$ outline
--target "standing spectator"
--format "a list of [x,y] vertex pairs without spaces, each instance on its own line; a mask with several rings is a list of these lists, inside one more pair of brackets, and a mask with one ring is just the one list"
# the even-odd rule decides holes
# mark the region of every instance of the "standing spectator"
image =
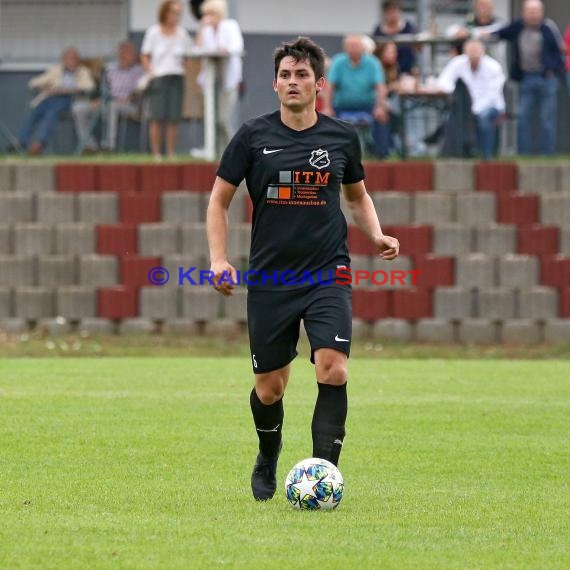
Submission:
[[[104,139],[101,146],[107,150],[114,151],[116,146],[118,118],[136,114],[138,110],[137,100],[137,85],[144,73],[142,66],[138,63],[138,55],[133,42],[125,41],[119,45],[117,62],[110,64],[105,71],[103,79],[102,96],[104,100],[99,99],[95,101],[77,101],[72,108],[80,140],[86,140],[90,134],[90,128],[95,114],[101,112],[102,119],[104,124]],[[91,138],[86,145],[87,149],[97,150],[97,143]]]
[[570,23],[566,29],[564,39],[566,55],[566,71],[568,90],[570,90]]
[[494,4],[493,0],[475,0],[473,13],[468,15],[464,25],[455,35],[457,38],[466,39],[472,36],[477,37],[483,33],[491,33],[498,30],[503,24],[500,19],[495,16],[494,11]]
[[179,24],[182,14],[182,3],[178,0],[163,0],[160,6],[158,15],[159,23],[151,26],[145,33],[142,45],[142,63],[145,71],[152,79],[146,91],[149,98],[150,128],[150,139],[151,151],[155,160],[160,162],[164,127],[166,127],[166,149],[169,159],[175,156],[179,122],[181,118],[184,88],[185,62],[191,48],[191,40],[187,31]]
[[388,111],[384,73],[378,59],[374,56],[365,52],[365,45],[360,35],[349,35],[344,38],[343,45],[344,52],[336,55],[332,59],[328,74],[327,102],[323,113],[354,122],[369,118],[371,122],[372,134],[374,141],[374,154],[379,157],[385,157],[388,151],[387,145],[388,127]]
[[[407,20],[403,17],[398,0],[384,0],[381,7],[382,11],[382,21],[375,29],[372,35],[375,37],[389,37],[401,34],[412,34],[416,33],[415,27]],[[416,56],[412,47],[406,46],[398,46],[398,62],[401,72],[411,74],[415,71],[416,63]]]
[[20,146],[35,155],[42,154],[46,144],[61,113],[70,111],[74,97],[89,94],[95,87],[94,81],[88,69],[80,63],[80,55],[77,49],[72,46],[63,51],[61,63],[49,69],[39,76],[31,80],[28,86],[32,89],[39,89],[39,94],[33,99],[31,104],[32,110],[25,119],[18,136]]
[[[227,0],[206,0],[202,5],[202,18],[200,22],[200,28],[196,40],[196,44],[206,51],[216,51],[229,56],[220,63],[219,71],[217,101],[218,118],[220,135],[218,138],[220,147],[225,148],[235,133],[235,112],[238,100],[240,87],[242,80],[242,56],[244,45],[242,34],[238,22],[227,17]],[[198,78],[199,85],[203,86],[204,76],[202,72]]]
[[525,0],[522,11],[522,18],[513,21],[493,34],[512,43],[513,59],[511,74],[513,80],[520,82],[519,99],[518,148],[519,154],[531,154],[531,129],[532,119],[538,111],[540,123],[539,153],[549,155],[555,152],[556,140],[558,74],[562,73],[564,66],[562,54],[561,35],[553,21],[544,19],[544,6],[540,0]]
[[476,119],[479,138],[480,153],[487,160],[497,154],[497,119],[505,110],[505,103],[503,90],[506,79],[500,64],[485,53],[484,45],[479,40],[468,40],[464,47],[464,54],[452,58],[445,67],[438,78],[438,86],[444,93],[453,93],[457,82],[460,78],[467,87],[471,100],[471,109]]

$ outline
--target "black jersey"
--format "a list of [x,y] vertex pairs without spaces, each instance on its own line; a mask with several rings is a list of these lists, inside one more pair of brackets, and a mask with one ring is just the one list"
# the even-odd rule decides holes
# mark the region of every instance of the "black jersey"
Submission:
[[[319,113],[316,125],[301,131],[293,130],[282,123],[279,111],[246,121],[225,149],[217,172],[218,176],[237,187],[244,178],[253,203],[253,219],[249,269],[267,277],[262,284],[269,289],[302,284],[311,284],[311,280],[303,280],[298,277],[310,273],[315,279],[350,263],[347,246],[347,224],[340,207],[340,183],[356,183],[364,178],[359,138],[352,125]],[[279,281],[270,276],[293,271],[298,279]]]

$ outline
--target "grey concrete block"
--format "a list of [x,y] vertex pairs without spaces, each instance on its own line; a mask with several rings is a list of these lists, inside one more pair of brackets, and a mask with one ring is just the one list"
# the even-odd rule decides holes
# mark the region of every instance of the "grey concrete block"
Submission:
[[93,287],[67,286],[57,288],[56,293],[56,314],[68,320],[77,320],[96,317],[97,313],[97,290]]
[[59,317],[40,319],[37,323],[36,328],[38,331],[51,336],[64,335],[71,333],[73,328],[72,325],[68,320],[58,316]]
[[50,192],[55,190],[55,168],[53,163],[29,164],[17,163],[14,167],[14,189],[18,191]]
[[390,319],[377,320],[372,326],[372,337],[376,339],[385,339],[400,342],[408,342],[412,340],[413,332],[412,324],[408,321],[403,319]]
[[477,193],[461,195],[457,197],[456,208],[456,217],[458,223],[468,226],[477,226],[490,224],[497,220],[497,197],[495,192],[478,192]]
[[30,321],[36,321],[44,318],[55,317],[55,312],[54,293],[51,288],[35,287],[16,287],[14,294],[15,315],[19,318]]
[[524,345],[537,344],[543,341],[543,332],[541,327],[536,321],[528,319],[516,319],[503,322],[501,334],[503,343],[510,344],[517,344]]
[[437,287],[434,292],[434,314],[436,318],[443,319],[462,319],[470,317],[473,313],[472,302],[472,294],[468,287]]
[[0,321],[14,317],[13,309],[13,305],[12,292],[10,288],[4,287],[0,287]]
[[156,330],[155,324],[152,319],[142,318],[128,318],[121,321],[119,325],[119,330],[120,334],[153,334]]
[[195,321],[191,319],[187,318],[177,318],[173,319],[168,319],[163,325],[162,330],[163,334],[181,334],[194,335],[199,332],[199,327]]
[[457,192],[474,191],[474,165],[472,161],[460,160],[437,160],[434,164],[434,187],[436,191]]
[[478,227],[474,229],[475,240],[474,241],[474,251],[494,256],[499,256],[516,252],[517,248],[517,232],[516,227],[512,225],[496,224],[492,224],[482,227]]
[[[384,290],[405,289],[414,288],[413,275],[407,272],[413,269],[413,264],[410,256],[402,255],[391,261],[386,261],[376,257],[371,257],[370,270],[371,274],[370,279],[362,283],[362,286],[380,288]],[[421,275],[416,277],[416,281],[421,280]]]
[[74,256],[52,255],[54,256],[43,256],[38,258],[38,285],[45,287],[54,287],[77,284],[77,264]]
[[560,235],[560,251],[562,254],[567,256],[570,255],[570,225],[561,228]]
[[209,256],[209,251],[207,239],[206,226],[204,223],[196,223],[192,224],[185,224],[180,227],[180,234],[181,238],[180,247],[180,252],[186,254],[190,254],[198,257],[203,256]]
[[[191,282],[183,276],[184,273],[194,268],[189,274],[189,278],[198,284],[200,281],[200,271],[209,271],[210,266],[206,261],[204,257],[195,257],[189,254],[175,254],[173,255],[168,255],[163,258],[163,264],[170,274],[170,280],[162,288],[182,287],[184,288],[192,286]],[[181,275],[182,274],[182,281],[180,284]]]
[[540,196],[540,219],[543,224],[561,226],[570,226],[570,192],[563,193],[545,193]]
[[8,192],[13,190],[14,186],[14,178],[13,165],[10,163],[0,163],[0,192]]
[[112,320],[99,318],[82,318],[79,327],[81,335],[85,337],[91,335],[109,335],[115,333],[115,324]]
[[188,287],[182,290],[182,317],[193,319],[195,321],[209,321],[217,319],[221,317],[222,301],[222,295],[218,293],[210,287],[200,286]]
[[10,255],[0,255],[0,286],[16,287],[19,286],[32,286],[36,284],[37,280],[37,265],[36,260],[33,256]]
[[96,250],[96,234],[94,225],[87,223],[66,223],[64,224],[59,224],[55,226],[55,253],[65,255],[76,255],[94,253]]
[[489,256],[479,253],[473,253],[458,257],[455,265],[456,277],[455,281],[458,286],[469,288],[486,288],[494,286],[495,282],[495,260]]
[[139,292],[139,296],[140,316],[147,319],[154,320],[168,320],[180,317],[181,311],[181,287],[174,288],[154,287],[142,287]]
[[240,223],[229,227],[228,234],[228,257],[231,263],[233,262],[238,263],[238,259],[242,260],[249,257],[251,237],[251,225],[246,223]]
[[570,193],[570,163],[567,161],[563,161],[565,162],[559,164],[560,173],[559,186],[559,191],[566,192]]
[[0,223],[4,223],[31,222],[34,218],[34,196],[32,193],[4,192],[0,194]]
[[161,201],[162,214],[161,219],[165,222],[181,224],[200,223],[204,223],[206,219],[205,215],[209,194],[197,193],[199,192],[176,191],[174,192],[166,192],[162,194]]
[[84,286],[97,287],[115,285],[119,284],[119,272],[118,259],[116,256],[108,255],[88,254],[90,255],[83,255],[79,257],[79,284]]
[[352,328],[351,339],[352,341],[359,340],[368,340],[371,335],[371,323],[365,321],[361,319],[352,319]]
[[416,322],[416,341],[432,343],[451,343],[455,341],[453,324],[450,320],[433,318],[434,319],[421,319]]
[[201,329],[205,336],[211,336],[217,338],[217,339],[222,338],[234,339],[244,333],[243,324],[236,321],[221,318],[201,323]]
[[51,255],[54,251],[54,230],[52,225],[37,223],[17,223],[14,228],[14,253],[24,255]]
[[499,343],[499,325],[490,319],[464,319],[459,324],[458,336],[461,343],[468,344],[488,344],[493,345]]
[[570,319],[550,319],[546,321],[544,331],[544,340],[548,343],[563,343],[570,342]]
[[351,255],[351,261],[350,266],[352,281],[352,287],[355,288],[370,287],[370,276],[366,280],[360,278],[360,274],[357,276],[356,272],[366,272],[370,275],[373,257],[364,255]]
[[168,223],[145,223],[138,226],[138,241],[139,253],[142,255],[157,255],[164,256],[177,253],[179,250],[179,228],[176,224]]
[[247,290],[243,287],[239,287],[234,290],[233,296],[227,297],[222,297],[224,307],[223,311],[225,318],[233,321],[246,323],[247,319]]
[[385,225],[404,224],[408,224],[412,222],[412,209],[413,197],[412,193],[394,192],[372,192],[371,195],[377,213],[381,223]]
[[[250,199],[245,185],[243,182],[238,188],[228,210],[228,220],[230,227],[235,224],[247,223],[246,214],[246,204]],[[203,196],[204,220],[205,220],[206,213],[209,200],[211,194],[206,194]]]
[[29,330],[29,326],[26,320],[18,318],[12,318],[8,319],[0,319],[0,330],[6,333],[11,334],[23,333]]
[[422,223],[438,225],[448,223],[452,221],[455,215],[455,208],[456,196],[452,194],[437,194],[430,192],[420,192],[415,195],[413,210],[413,221],[416,223]]
[[559,304],[558,291],[554,288],[542,286],[538,286],[530,289],[524,289],[520,291],[519,304],[519,317],[524,318],[537,320],[554,319],[559,315]]
[[36,195],[36,220],[41,223],[56,224],[75,221],[76,213],[76,207],[77,195],[70,193],[53,193],[40,193]]
[[80,192],[77,198],[77,220],[81,222],[88,222],[93,224],[106,223],[114,223],[118,221],[119,217],[119,202],[117,193],[109,192]]
[[484,319],[488,319],[498,321],[514,318],[516,316],[515,293],[513,289],[503,288],[490,288],[478,291],[478,307],[477,316]]
[[547,192],[554,192],[559,190],[560,186],[560,178],[561,172],[560,167],[556,164],[520,162],[518,168],[519,191],[540,194]]
[[10,254],[13,250],[13,237],[12,226],[8,224],[2,223],[0,226],[0,254],[5,255]]
[[535,256],[511,254],[507,254],[498,259],[499,286],[517,289],[527,289],[538,284],[539,276],[539,261]]
[[468,253],[472,251],[473,233],[472,229],[461,224],[453,223],[437,225],[434,229],[434,242],[433,249],[435,254],[444,256],[447,255],[455,255]]

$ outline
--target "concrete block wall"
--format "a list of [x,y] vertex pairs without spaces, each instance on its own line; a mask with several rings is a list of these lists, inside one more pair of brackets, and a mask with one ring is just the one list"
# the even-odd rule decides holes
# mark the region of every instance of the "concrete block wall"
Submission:
[[[368,280],[353,284],[353,309],[357,336],[385,338],[399,341],[483,343],[508,342],[562,342],[570,339],[570,172],[568,163],[520,163],[449,161],[366,164],[366,183],[386,233],[397,236],[401,243],[401,257],[391,264],[378,259],[370,242],[348,218],[348,238],[353,270],[391,277],[382,282]],[[145,332],[156,329],[191,332],[216,329],[216,323],[232,322],[244,327],[246,290],[238,290],[232,299],[222,298],[209,287],[178,286],[179,277],[200,280],[200,270],[209,270],[205,222],[206,210],[216,164],[157,165],[35,163],[0,163],[0,328],[11,329],[41,325],[51,330],[64,330],[49,324],[61,316],[74,326],[96,331]],[[229,256],[236,268],[246,269],[251,231],[251,202],[243,185],[238,191],[230,209]],[[154,267],[165,267],[171,279],[164,285],[165,274]]]

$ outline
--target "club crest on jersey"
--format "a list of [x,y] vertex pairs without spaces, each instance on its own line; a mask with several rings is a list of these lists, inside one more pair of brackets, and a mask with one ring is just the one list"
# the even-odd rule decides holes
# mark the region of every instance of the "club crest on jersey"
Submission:
[[330,165],[330,161],[328,151],[320,148],[311,152],[311,156],[309,160],[309,164],[317,169],[321,169],[326,167]]

